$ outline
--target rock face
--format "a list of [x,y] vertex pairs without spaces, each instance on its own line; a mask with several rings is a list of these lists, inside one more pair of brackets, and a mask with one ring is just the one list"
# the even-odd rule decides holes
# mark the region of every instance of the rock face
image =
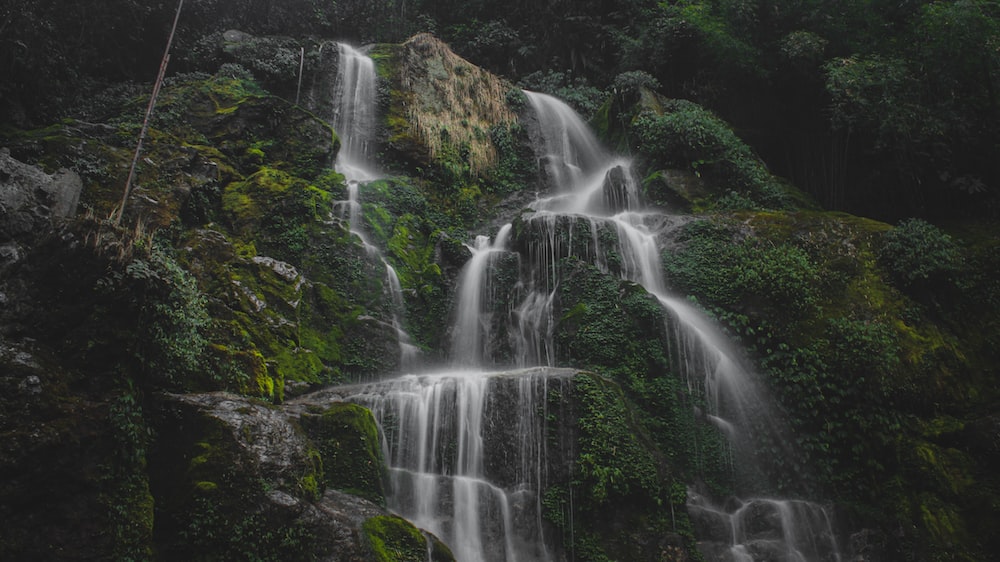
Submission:
[[[114,431],[109,419],[109,404],[91,400],[80,391],[83,381],[75,374],[59,365],[58,356],[50,356],[29,344],[14,344],[0,339],[0,384],[5,390],[0,398],[0,517],[5,522],[0,535],[0,558],[7,560],[93,560],[110,557],[113,551],[112,522],[108,507],[115,499],[115,487],[108,482],[107,466],[115,451]],[[143,526],[141,518],[136,516],[135,526]],[[102,490],[104,495],[95,494],[95,490]]]
[[[370,413],[352,405],[327,404],[327,410],[317,406],[308,409],[276,407],[232,394],[214,393],[164,396],[155,417],[158,434],[150,459],[150,486],[156,502],[156,544],[172,558],[213,559],[244,555],[279,560],[365,561],[375,559],[375,552],[387,539],[371,530],[370,521],[390,517],[384,507],[360,496],[381,500],[381,480],[353,480],[358,468],[383,466]],[[337,423],[344,418],[344,407],[366,414],[371,431],[358,431],[359,423]],[[329,419],[325,431],[314,429],[302,432],[307,419]],[[351,495],[326,487],[326,483],[351,480]],[[327,445],[332,440],[353,455],[337,459]],[[403,520],[393,520],[393,525],[423,539],[423,535]]]
[[67,218],[75,215],[83,184],[78,173],[63,168],[51,175],[34,166],[23,163],[12,157],[8,149],[0,147],[0,267],[18,261],[24,254],[18,243],[37,236],[40,229],[48,228],[54,220]]
[[407,118],[412,133],[420,139],[432,158],[439,157],[449,146],[466,146],[469,163],[473,173],[483,172],[496,163],[498,158],[496,147],[484,133],[496,125],[508,125],[516,121],[516,115],[507,104],[505,96],[513,86],[459,57],[440,40],[428,34],[418,34],[401,45],[400,62],[400,84],[408,97]]

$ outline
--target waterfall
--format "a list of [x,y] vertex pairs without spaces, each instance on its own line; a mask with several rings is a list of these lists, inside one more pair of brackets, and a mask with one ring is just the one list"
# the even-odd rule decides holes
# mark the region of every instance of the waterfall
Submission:
[[[535,113],[544,142],[539,155],[551,182],[553,194],[535,201],[535,214],[527,219],[528,227],[539,234],[532,249],[535,274],[526,284],[530,288],[518,311],[551,308],[551,302],[543,296],[554,291],[560,280],[555,276],[557,259],[571,255],[589,260],[606,272],[612,273],[612,266],[602,258],[599,232],[613,231],[618,241],[616,251],[621,260],[613,267],[622,278],[639,284],[658,299],[669,318],[665,327],[674,343],[673,360],[691,387],[703,391],[709,409],[704,418],[718,427],[737,451],[751,450],[754,433],[764,432],[781,441],[780,423],[770,412],[764,395],[742,363],[739,352],[715,324],[688,301],[670,293],[665,282],[657,238],[663,214],[643,211],[635,178],[628,160],[613,156],[602,149],[579,116],[565,104],[545,94],[525,92]],[[840,560],[829,519],[823,507],[809,502],[758,498],[742,502],[734,511],[714,507],[703,497],[691,493],[690,511],[725,518],[732,532],[727,535],[726,556],[703,552],[714,560],[770,560],[773,553],[780,552],[784,561]],[[747,518],[767,519],[770,530],[765,538],[747,531]],[[561,220],[568,229],[568,244],[555,234]],[[573,243],[574,237],[590,235],[590,241]],[[702,529],[710,536],[711,526]],[[590,227],[575,228],[581,222]]]
[[376,121],[376,74],[373,60],[362,52],[341,42],[338,46],[337,76],[334,85],[334,102],[332,110],[332,123],[341,141],[341,146],[334,165],[336,170],[345,176],[347,186],[348,200],[336,202],[340,218],[347,221],[350,232],[359,239],[369,256],[381,262],[386,272],[386,286],[389,292],[393,329],[398,339],[400,351],[399,362],[401,370],[413,369],[418,361],[419,349],[404,328],[403,317],[405,307],[401,285],[396,271],[379,250],[367,237],[362,224],[363,220],[359,192],[361,184],[379,179],[380,175],[372,159]]
[[[657,235],[662,213],[642,212],[637,184],[629,162],[600,150],[580,117],[564,103],[544,94],[525,92],[537,115],[545,142],[546,167],[551,170],[573,169],[574,173],[553,172],[555,195],[539,199],[533,207],[540,210],[527,219],[530,228],[545,233],[537,237],[543,247],[531,249],[537,255],[535,269],[545,269],[540,281],[533,282],[547,292],[559,283],[553,276],[558,259],[570,255],[592,260],[602,270],[612,272],[609,264],[601,258],[600,231],[612,231],[617,239],[617,273],[624,279],[640,284],[660,302],[671,318],[669,329],[683,351],[680,355],[686,362],[682,369],[686,377],[704,388],[711,409],[710,414],[737,428],[747,428],[750,424],[749,416],[763,401],[748,372],[744,369],[738,352],[723,333],[706,317],[686,300],[667,292]],[[569,218],[569,244],[562,248],[556,233],[559,219]],[[590,162],[583,166],[575,160],[582,150],[575,147],[585,147]],[[590,241],[573,244],[573,237],[589,235]],[[562,131],[554,140],[546,138],[554,131]],[[572,163],[559,161],[564,156],[573,159]],[[587,228],[573,228],[580,222],[587,224]],[[527,302],[536,298],[529,294]]]
[[[739,352],[715,324],[687,300],[671,293],[663,274],[658,237],[675,219],[644,208],[630,161],[607,152],[579,116],[562,102],[547,95],[525,92],[536,117],[541,140],[535,148],[550,189],[521,216],[518,250],[512,249],[513,224],[503,225],[493,238],[480,234],[467,247],[471,254],[459,276],[449,351],[453,371],[404,375],[389,380],[333,389],[337,397],[370,407],[381,430],[389,478],[388,508],[447,542],[460,562],[539,562],[565,559],[556,541],[546,540],[547,525],[542,519],[542,494],[549,483],[569,481],[574,446],[566,432],[551,426],[552,420],[573,420],[572,412],[550,412],[552,408],[571,407],[558,398],[568,393],[575,371],[554,369],[560,353],[555,344],[555,307],[561,283],[559,261],[570,256],[592,263],[602,271],[640,285],[660,303],[667,319],[663,328],[674,366],[694,393],[704,394],[707,411],[693,414],[718,428],[738,455],[758,432],[775,432],[780,424],[767,412],[767,399],[745,368]],[[828,516],[822,507],[806,501],[750,497],[718,507],[691,489],[688,509],[698,529],[702,554],[714,560],[840,561]],[[369,156],[372,114],[359,102],[374,99],[374,87],[359,85],[361,75],[374,77],[374,70],[354,50],[341,45],[336,126],[344,144],[336,167],[349,178],[348,200],[341,203],[341,216],[370,253],[378,254],[361,227],[358,184],[376,178]],[[387,286],[401,296],[395,271],[386,263]],[[486,372],[482,368],[502,364],[519,370]],[[404,358],[409,338],[397,323]]]
[[372,160],[373,140],[375,130],[377,89],[374,62],[371,58],[351,46],[339,43],[338,74],[335,86],[332,124],[341,141],[341,147],[336,160],[335,169],[346,177],[349,182],[364,182],[379,178]]
[[[550,477],[548,464],[549,446],[570,447],[552,438],[555,433],[548,425],[551,392],[564,392],[575,371],[537,368],[518,371],[489,373],[473,370],[405,376],[381,382],[334,389],[338,397],[370,408],[383,431],[384,453],[389,470],[388,508],[444,540],[460,562],[542,562],[556,559],[546,546],[540,492]],[[554,457],[573,454],[570,449],[561,448]]]
[[780,560],[786,562],[831,562],[841,560],[829,515],[824,508],[814,503],[798,500],[752,499],[744,501],[733,498],[727,509],[719,508],[697,493],[689,492],[689,509],[697,536],[723,538],[727,540],[700,540],[700,547],[706,559],[724,562],[752,562],[758,560]]
[[495,266],[498,255],[504,252],[511,228],[509,224],[501,228],[492,243],[488,237],[481,235],[476,238],[474,245],[466,247],[472,252],[472,257],[463,269],[459,282],[459,292],[457,296],[456,315],[454,323],[451,351],[454,364],[464,366],[481,366],[488,361],[490,343],[492,339],[491,327],[492,323],[490,305],[495,296],[493,291],[492,278],[488,273]]

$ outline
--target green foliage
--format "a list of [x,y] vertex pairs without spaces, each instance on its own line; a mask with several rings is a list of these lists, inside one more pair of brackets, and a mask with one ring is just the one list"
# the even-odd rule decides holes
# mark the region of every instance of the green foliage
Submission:
[[578,419],[581,436],[579,442],[580,452],[577,461],[577,468],[581,482],[595,508],[613,499],[633,498],[637,501],[658,501],[661,491],[657,463],[648,446],[640,440],[637,427],[620,388],[595,376],[581,375],[575,379],[574,386],[575,399],[581,403],[582,411]]
[[942,132],[937,126],[937,118],[919,100],[919,89],[916,76],[908,66],[908,60],[876,56],[868,57],[855,56],[832,61],[826,65],[827,79],[827,89],[832,95],[831,111],[833,124],[839,127],[875,131],[877,146],[894,147],[919,137]]
[[291,559],[306,559],[311,555],[310,543],[317,541],[312,531],[299,522],[289,524],[285,522],[270,521],[261,513],[253,510],[241,512],[229,505],[218,503],[219,493],[207,485],[203,491],[209,495],[195,498],[189,512],[186,528],[182,529],[181,536],[187,545],[183,556],[187,559],[199,562],[207,562],[215,560],[244,560],[252,562],[279,562]]
[[[795,453],[781,453],[780,444],[762,444],[776,450],[770,470],[780,485],[832,487],[844,495],[871,499],[876,483],[893,465],[892,447],[901,422],[895,406],[905,383],[900,367],[903,354],[899,329],[884,316],[891,310],[887,287],[869,274],[874,265],[871,255],[859,253],[857,238],[847,247],[830,247],[817,221],[809,235],[788,238],[785,224],[767,225],[770,215],[763,213],[742,226],[752,228],[754,233],[732,224],[697,221],[685,226],[679,251],[663,256],[668,276],[678,288],[694,295],[734,332],[756,357],[776,392],[796,436],[793,443],[785,443]],[[775,245],[767,238],[787,240]]]
[[616,76],[612,86],[613,90],[617,95],[622,96],[634,93],[643,88],[651,90],[659,90],[662,86],[654,76],[647,72],[642,70],[634,70],[621,73]]
[[201,366],[200,362],[206,343],[203,332],[209,321],[205,299],[193,277],[174,260],[163,245],[155,243],[148,257],[134,259],[125,265],[123,277],[115,274],[104,281],[106,290],[121,290],[121,282],[131,289],[136,300],[131,303],[137,316],[137,328],[144,337],[134,340],[133,354],[149,379],[168,386],[180,385]]
[[[278,83],[282,81],[291,82],[297,77],[300,63],[300,47],[298,42],[290,38],[260,37],[245,36],[234,42],[226,42],[223,50],[238,61],[269,81]],[[236,63],[226,63],[232,66]]]
[[828,321],[823,336],[808,347],[792,348],[779,343],[778,350],[765,358],[763,365],[775,378],[798,436],[798,445],[824,484],[839,488],[845,496],[869,499],[878,491],[869,487],[873,479],[882,478],[896,460],[888,452],[895,447],[902,421],[893,406],[895,372],[899,364],[899,347],[897,334],[884,323],[837,318]]
[[410,334],[425,345],[441,341],[448,311],[447,294],[441,265],[437,262],[438,244],[446,235],[452,221],[429,203],[420,189],[407,178],[398,177],[372,182],[361,188],[362,207],[368,232],[374,233],[374,243],[384,248],[385,256],[393,265],[405,295],[406,317]]
[[776,245],[750,238],[741,239],[737,232],[709,221],[696,221],[686,226],[681,240],[684,244],[683,251],[664,255],[664,266],[668,276],[676,286],[696,296],[708,304],[733,310],[748,311],[761,308],[779,317],[790,318],[801,317],[814,312],[819,297],[818,290],[819,272],[812,260],[801,248],[787,244]]
[[573,258],[566,258],[559,263],[562,281],[559,293],[561,307],[559,328],[556,341],[561,364],[587,368],[603,368],[615,373],[615,379],[627,377],[630,372],[642,379],[661,369],[666,362],[661,341],[663,312],[656,301],[639,286],[625,283]]
[[793,65],[803,71],[811,71],[820,65],[824,59],[824,52],[829,42],[819,35],[810,31],[798,30],[790,33],[782,39],[781,52]]
[[108,492],[105,499],[114,536],[115,555],[122,560],[143,560],[150,556],[150,546],[152,542],[154,498],[150,492],[146,456],[151,440],[152,432],[143,412],[140,393],[130,379],[115,400],[110,404],[108,415],[116,448],[113,463],[108,466],[105,485]]
[[951,281],[951,276],[957,272],[961,264],[961,254],[958,246],[949,235],[927,222],[919,219],[907,219],[885,234],[878,255],[879,261],[903,288],[916,288],[931,287]]
[[785,208],[788,203],[764,165],[721,119],[696,104],[682,100],[671,100],[661,115],[643,111],[633,122],[633,130],[637,141],[637,149],[655,169],[674,167],[689,168],[710,182],[724,189],[734,190],[768,208]]
[[697,38],[699,45],[714,64],[720,66],[724,72],[751,74],[762,71],[757,60],[760,54],[755,45],[748,41],[748,33],[757,23],[756,5],[744,0],[725,0],[713,2],[683,2],[666,11],[677,19],[680,25],[689,26]]
[[[502,198],[522,190],[533,184],[537,168],[534,159],[534,154],[527,139],[527,131],[520,125],[507,126],[497,125],[490,129],[490,136],[499,156],[499,160],[495,166],[488,175],[486,188],[488,193],[495,198]],[[525,103],[523,99],[519,103]]]
[[222,209],[229,214],[238,229],[246,233],[259,228],[265,236],[261,241],[261,249],[278,258],[295,263],[300,263],[309,243],[308,225],[324,220],[332,204],[329,192],[280,170],[269,168],[262,168],[243,182],[234,182],[225,188],[222,199]]

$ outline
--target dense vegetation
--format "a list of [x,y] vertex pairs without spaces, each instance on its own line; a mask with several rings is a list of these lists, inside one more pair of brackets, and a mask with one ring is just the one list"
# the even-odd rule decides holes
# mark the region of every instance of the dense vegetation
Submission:
[[[461,2],[435,1],[210,0],[186,3],[167,81],[161,94],[125,227],[103,220],[116,205],[175,4],[124,0],[79,3],[0,1],[0,148],[46,172],[71,167],[83,182],[80,218],[32,229],[0,228],[0,353],[2,460],[0,557],[86,558],[301,559],[336,551],[317,514],[337,489],[357,498],[355,531],[369,560],[424,559],[427,542],[414,527],[379,510],[384,494],[376,430],[367,411],[352,407],[278,409],[282,402],[323,385],[362,380],[395,370],[399,358],[382,267],[344,225],[344,178],[329,168],[339,142],[318,105],[325,37],[374,42],[380,89],[380,161],[393,175],[361,187],[364,229],[397,273],[405,295],[406,328],[431,362],[444,356],[456,277],[469,252],[462,244],[515,215],[535,193],[537,177],[519,86],[557,94],[587,115],[608,145],[633,156],[650,203],[693,214],[664,235],[663,267],[672,287],[710,313],[743,348],[774,396],[795,438],[763,449],[775,493],[827,500],[870,560],[976,560],[1000,549],[994,532],[1000,509],[997,377],[1000,299],[996,154],[1000,7],[984,0],[882,2],[791,0]],[[696,482],[722,498],[738,485],[720,432],[693,415],[705,402],[682,378],[662,329],[664,312],[643,289],[571,256],[556,263],[563,281],[556,301],[556,363],[590,370],[554,401],[572,405],[579,434],[571,478],[545,491],[546,518],[579,559],[686,559],[695,539],[684,511],[686,485]],[[243,446],[268,441],[265,423],[230,432],[222,398],[185,398],[186,393],[225,391],[245,397],[235,412],[273,422],[296,447],[288,467],[259,467]],[[515,284],[517,263],[504,263],[498,283]],[[21,515],[57,505],[41,522]],[[59,550],[93,538],[77,555]],[[436,542],[434,559],[452,557]]]
[[[398,42],[422,30],[438,35],[469,60],[533,89],[553,91],[589,113],[599,106],[604,94],[634,83],[637,71],[656,81],[666,96],[694,101],[724,116],[773,169],[831,208],[892,220],[915,215],[938,218],[967,214],[995,216],[998,172],[992,154],[998,141],[997,79],[999,70],[1000,8],[992,1],[823,2],[816,0],[739,0],[627,1],[461,2],[381,0],[374,2],[215,0],[187,5],[179,36],[180,54],[172,63],[177,70],[201,68],[213,34],[232,27],[253,33],[344,38],[358,42]],[[83,6],[63,6],[57,2],[7,3],[0,13],[0,68],[6,78],[0,88],[0,112],[25,124],[62,113],[77,94],[91,95],[100,81],[151,78],[174,11],[170,2],[145,3],[132,0],[109,0]],[[296,49],[291,45],[267,63],[273,73],[294,73]]]

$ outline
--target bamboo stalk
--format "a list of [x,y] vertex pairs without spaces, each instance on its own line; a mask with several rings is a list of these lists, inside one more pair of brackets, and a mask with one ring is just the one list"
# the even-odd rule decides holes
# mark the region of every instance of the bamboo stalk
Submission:
[[299,105],[301,88],[302,82],[302,78],[304,67],[304,47],[300,47],[300,65],[299,72],[297,89],[296,94],[295,105]]
[[174,20],[158,73],[144,119],[126,181],[121,202],[112,214],[112,220],[115,225],[120,224],[124,214],[126,203],[132,188],[132,184],[145,137],[148,131],[150,120],[155,107],[156,101],[163,82],[170,57],[170,52],[178,23],[184,0],[179,0]]

